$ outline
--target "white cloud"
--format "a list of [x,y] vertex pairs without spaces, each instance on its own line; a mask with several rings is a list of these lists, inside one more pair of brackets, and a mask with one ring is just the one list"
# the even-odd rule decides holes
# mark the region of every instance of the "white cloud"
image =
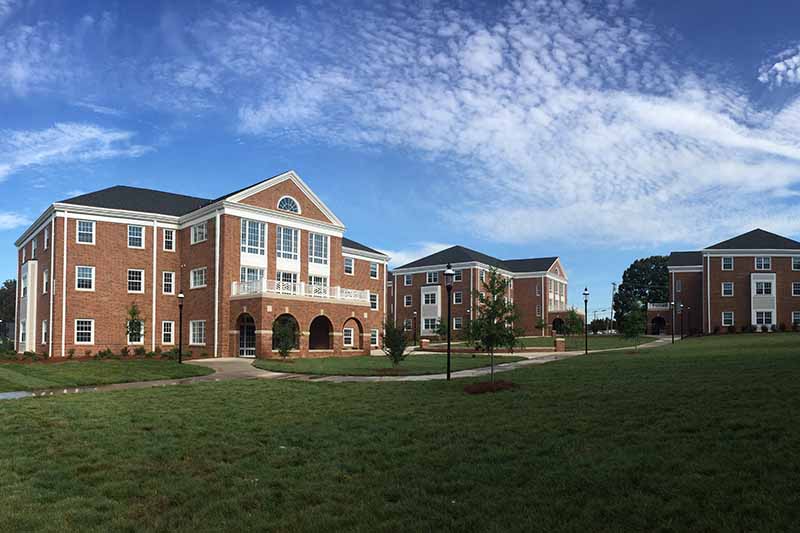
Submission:
[[82,108],[87,109],[95,113],[103,115],[118,117],[122,117],[126,115],[125,111],[120,110],[110,107],[101,105],[86,101],[80,101],[72,104],[73,106]]
[[94,124],[71,123],[60,123],[43,130],[0,130],[0,181],[6,179],[10,174],[32,166],[92,161],[117,157],[136,157],[150,150],[147,146],[132,143],[134,133],[127,131],[103,128]]
[[422,241],[411,243],[408,247],[397,250],[379,250],[390,256],[390,268],[396,268],[421,258],[450,247],[454,245],[435,242]]
[[784,51],[774,57],[772,61],[766,63],[760,68],[758,79],[760,82],[777,86],[781,86],[785,83],[790,84],[800,83],[800,48],[793,48]]
[[29,225],[30,223],[29,219],[20,214],[11,212],[0,212],[0,231],[5,230],[9,230]]

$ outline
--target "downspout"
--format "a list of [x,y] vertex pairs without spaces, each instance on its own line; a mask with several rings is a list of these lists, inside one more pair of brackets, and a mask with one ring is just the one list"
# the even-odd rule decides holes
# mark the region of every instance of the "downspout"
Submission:
[[707,256],[707,283],[706,287],[707,299],[707,333],[711,333],[711,316],[710,293],[710,255]]
[[158,234],[157,229],[158,227],[157,220],[153,219],[153,237],[152,241],[153,253],[152,282],[152,306],[151,345],[151,351],[155,352],[157,323],[156,314],[156,294],[158,282],[157,281],[157,250]]
[[64,222],[65,234],[63,238],[62,281],[62,308],[61,331],[61,357],[65,357],[66,313],[67,305],[66,301],[67,279],[67,252],[68,230],[68,212],[64,210]]
[[55,289],[54,284],[54,276],[55,238],[55,214],[51,220],[51,239],[49,244],[50,252],[50,267],[48,275],[50,279],[48,280],[49,300],[48,339],[48,358],[53,358],[53,345],[52,334],[53,330],[54,300],[54,293]]
[[218,357],[219,338],[219,275],[220,253],[219,247],[220,245],[220,222],[221,218],[219,209],[216,213],[215,224],[215,291],[214,322],[215,324],[214,357]]
[[21,290],[20,279],[20,274],[22,266],[20,262],[20,249],[18,246],[17,251],[17,255],[18,265],[16,273],[15,298],[15,320],[13,336],[14,334],[14,349],[16,353],[19,353],[19,334],[20,328],[19,305],[19,294]]

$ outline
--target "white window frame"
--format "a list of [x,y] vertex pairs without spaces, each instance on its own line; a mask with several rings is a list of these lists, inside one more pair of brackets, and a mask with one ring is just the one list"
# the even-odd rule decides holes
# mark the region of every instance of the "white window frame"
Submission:
[[682,280],[680,279],[675,279],[675,291],[678,292],[682,292]]
[[[206,320],[191,320],[189,324],[189,346],[205,346],[207,341]],[[202,342],[195,342],[195,333],[199,333],[195,329],[198,325],[202,325]]]
[[535,316],[540,317],[542,316],[542,305],[540,304],[536,304],[535,309]]
[[[424,318],[423,321],[423,328],[421,328],[425,331],[436,331],[436,330],[438,326],[438,320],[435,318]],[[433,327],[431,328],[426,327],[426,324],[430,322],[431,320],[433,323]]]
[[130,334],[126,335],[127,344],[131,346],[140,346],[144,345],[145,341],[145,325],[144,320],[138,319],[141,325],[140,332],[140,340],[136,342],[132,342],[129,335]]
[[[207,287],[208,279],[208,267],[203,266],[190,270],[190,289],[201,289]],[[195,277],[195,273],[200,273],[198,272],[203,272],[203,280],[202,284],[196,283]]]
[[404,286],[412,286],[413,284],[413,275],[411,274],[405,274],[404,277]]
[[791,267],[792,271],[800,271],[800,256],[792,256],[791,259]]
[[[311,232],[308,233],[309,238],[308,251],[308,259],[309,263],[324,265],[329,265],[330,249],[329,235],[327,235]],[[320,246],[323,250],[319,250]]]
[[438,284],[439,280],[439,272],[437,271],[429,271],[427,272],[426,273],[426,284]]
[[[735,313],[732,311],[723,311],[721,314],[721,322],[723,327],[729,327],[734,325],[735,323]],[[726,321],[726,315],[730,315],[730,322]]]
[[[76,345],[93,345],[95,341],[95,319],[75,319],[74,324],[74,340]],[[91,328],[89,334],[90,332],[90,341],[78,341],[78,322],[88,322]]]
[[755,270],[760,271],[767,271],[771,270],[771,256],[756,256],[754,259]]
[[[255,255],[266,255],[266,223],[248,219],[241,219],[240,224],[240,252]],[[252,244],[250,240],[251,235],[250,230],[255,227],[255,233],[256,243]]]
[[437,303],[437,296],[435,292],[427,292],[429,293],[424,293],[423,298],[423,305],[436,305]]
[[379,330],[377,329],[371,329],[370,332],[370,346],[373,347],[378,347],[379,345]]
[[45,228],[44,231],[44,241],[43,245],[44,245],[43,249],[46,250],[49,248],[49,228]]
[[[773,321],[773,315],[772,311],[766,310],[768,311],[756,311],[756,325],[760,326],[763,325],[772,325]],[[769,322],[766,321],[766,315],[769,314],[770,318]],[[762,315],[762,319],[759,323],[759,315]]]
[[379,279],[379,267],[378,263],[370,262],[370,269],[369,274],[371,279]]
[[[239,281],[243,283],[259,281],[265,278],[265,268],[252,266],[244,265],[240,267],[240,274]],[[250,274],[255,274],[255,276],[251,276]]]
[[22,249],[22,262],[23,264],[26,262],[27,258],[27,250],[24,246]]
[[479,273],[479,280],[480,282],[484,282],[485,280],[486,270],[481,269]]
[[[299,229],[286,226],[276,226],[276,256],[279,258],[295,261],[299,259],[299,249],[300,231]],[[291,250],[289,251],[284,250],[285,233],[287,235],[292,235],[291,244]]]
[[792,296],[800,296],[800,282],[792,282]]
[[25,320],[20,320],[19,342],[24,344],[26,341],[27,321]]
[[42,320],[41,340],[41,344],[45,346],[48,342],[48,321],[49,320],[46,319]]
[[413,303],[413,296],[411,295],[404,295],[404,307],[412,307]]
[[453,281],[456,282],[461,282],[463,279],[463,270],[459,269],[460,270],[455,270],[455,273]]
[[[96,271],[94,266],[82,265],[76,265],[75,270],[75,290],[83,292],[94,292],[95,290]],[[79,276],[80,269],[89,269],[91,273],[91,288],[83,288],[79,287],[79,280],[84,279]]]
[[199,244],[208,240],[208,221],[204,221],[196,224],[192,225],[190,229],[191,237],[190,239],[191,245]]
[[[733,282],[726,281],[721,283],[721,296],[724,297],[733,297],[734,295],[734,282]],[[726,287],[730,286],[730,293],[726,295]]]
[[413,327],[412,319],[405,319],[403,325],[403,330],[406,331],[410,331]]
[[[354,347],[354,328],[347,327],[349,328],[343,328],[343,335],[342,333],[343,341],[343,347]],[[347,341],[349,336],[349,342]]]
[[[353,276],[355,268],[355,262],[354,258],[349,257],[345,257],[343,264],[343,270],[345,275]],[[348,264],[349,266],[349,273],[348,270]]]
[[49,289],[49,272],[48,268],[43,270],[42,285],[42,294],[47,294]]
[[[145,227],[141,225],[127,225],[127,247],[133,249],[145,249]],[[131,242],[132,235],[131,234],[131,230],[137,228],[141,231],[141,235],[137,238],[141,238],[141,246],[132,245]],[[133,236],[134,239],[138,237]]]
[[34,237],[31,241],[31,258],[34,259],[36,258],[36,254],[38,243],[38,239]]
[[[755,294],[759,296],[773,296],[773,283],[770,281],[755,281]],[[767,287],[769,287],[769,291],[766,291]]]
[[453,317],[453,330],[461,330],[463,325],[463,321],[462,317],[458,316],[460,317]]
[[792,314],[792,324],[800,324],[800,311],[793,311]]
[[23,269],[21,277],[20,290],[21,298],[26,298],[28,291],[28,269]]
[[[145,291],[145,270],[141,269],[128,269],[127,271],[126,282],[127,292],[133,294],[143,294]],[[141,286],[141,290],[138,291],[130,289],[131,285],[130,286],[131,281],[130,274],[133,272],[141,272],[141,281],[140,279]]]
[[[163,251],[170,252],[176,252],[176,230],[167,228],[163,228],[162,245]],[[171,242],[171,248],[167,248],[167,241]],[[171,234],[171,239],[167,239],[167,234]]]
[[[171,271],[162,271],[162,294],[167,295],[175,295],[175,272]],[[169,282],[171,286],[171,290],[169,291],[166,290],[167,280],[168,275],[170,278]]]
[[[721,258],[721,270],[724,271],[733,271],[734,269],[734,257],[730,256],[726,256]],[[725,267],[726,260],[730,260],[730,267],[728,268]]]
[[[162,321],[161,336],[161,345],[175,345],[175,321]],[[165,340],[166,338],[166,332],[165,325],[169,325],[170,329],[169,333],[170,339],[169,341]]]
[[453,304],[455,305],[459,305],[463,303],[463,292],[461,291],[457,291],[453,292]]
[[[302,214],[302,209],[299,202],[293,197],[288,195],[283,195],[278,201],[276,205],[276,209],[280,211],[299,215]],[[284,199],[288,199],[292,201],[297,209],[296,211],[288,209],[284,209],[280,207],[280,205]]]
[[377,311],[379,309],[378,304],[378,294],[376,293],[370,293],[369,295],[370,309],[373,310]]
[[[91,220],[85,220],[78,219],[76,222],[76,244],[94,245],[96,242],[96,222]],[[87,235],[87,231],[81,231],[81,223],[88,224],[91,226],[91,241],[81,241],[81,234]]]

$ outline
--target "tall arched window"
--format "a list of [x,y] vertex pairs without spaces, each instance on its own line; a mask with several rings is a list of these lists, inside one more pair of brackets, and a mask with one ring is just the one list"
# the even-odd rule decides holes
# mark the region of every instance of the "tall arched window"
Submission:
[[279,201],[277,206],[279,210],[295,213],[300,213],[300,209],[298,204],[293,198],[288,196],[283,196]]

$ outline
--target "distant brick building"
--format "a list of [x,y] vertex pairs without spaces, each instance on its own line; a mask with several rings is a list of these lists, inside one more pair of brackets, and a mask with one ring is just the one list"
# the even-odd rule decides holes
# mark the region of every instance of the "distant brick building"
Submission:
[[[183,336],[185,348],[199,356],[270,356],[273,352],[273,325],[286,322],[297,334],[297,354],[307,356],[366,353],[379,343],[386,310],[385,290],[388,256],[344,237],[344,225],[294,172],[290,171],[214,200],[130,187],[113,187],[55,203],[18,239],[17,349],[63,357],[73,349],[77,355],[107,349],[117,352],[124,347],[168,350],[178,345],[178,293],[184,293]],[[125,326],[127,310],[135,303],[144,322],[144,334],[128,339]]]
[[[701,332],[707,333],[725,332],[732,328],[738,331],[747,326],[790,327],[795,323],[800,324],[800,242],[759,229],[749,232],[698,251],[674,252],[668,257],[669,293],[675,305],[675,327],[676,335],[682,328],[686,333]],[[663,325],[663,331],[670,332],[672,312],[670,302],[651,304],[648,309],[649,328],[655,329]]]
[[439,323],[447,314],[446,288],[443,272],[449,263],[456,272],[452,295],[452,327],[455,332],[464,329],[478,310],[479,294],[482,290],[484,277],[490,268],[496,268],[500,274],[510,279],[507,297],[514,303],[520,313],[517,325],[528,335],[546,335],[561,327],[568,309],[568,278],[558,257],[501,260],[462,246],[454,246],[394,269],[391,273],[391,284],[388,289],[389,311],[393,316],[396,324],[401,325],[416,337],[429,337],[434,336]]

